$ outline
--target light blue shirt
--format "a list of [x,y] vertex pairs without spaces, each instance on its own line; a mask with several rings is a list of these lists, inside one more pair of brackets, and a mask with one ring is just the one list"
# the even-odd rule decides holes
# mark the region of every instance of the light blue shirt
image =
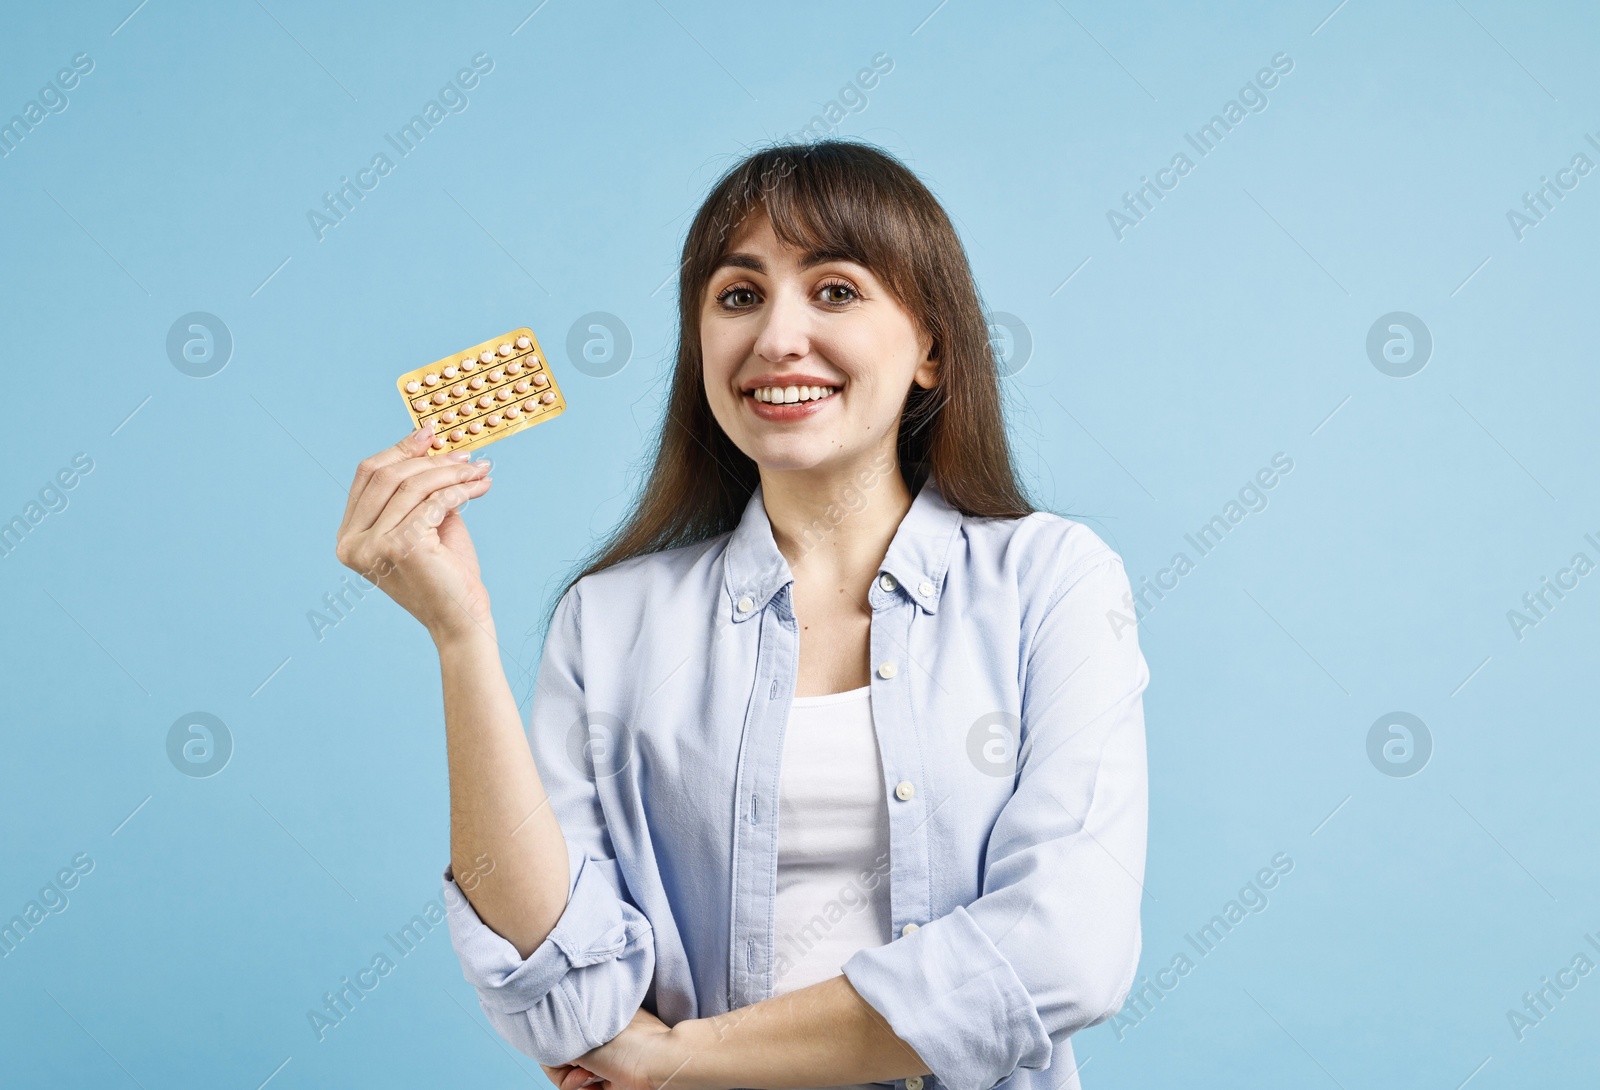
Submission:
[[[1019,519],[965,518],[929,479],[914,499],[869,590],[872,709],[889,807],[891,943],[854,952],[841,968],[855,989],[932,1068],[921,1090],[1077,1090],[1071,1034],[1111,1017],[1127,996],[1137,967],[1147,824],[1146,758],[1142,698],[1149,674],[1130,623],[1129,585],[1119,556],[1085,525],[1044,511]],[[631,559],[583,578],[560,599],[545,641],[528,731],[533,756],[568,844],[570,898],[552,933],[526,960],[477,916],[447,867],[444,882],[452,943],[492,1025],[515,1047],[546,1065],[566,1063],[616,1036],[643,1004],[669,1025],[728,1012],[773,996],[780,759],[800,655],[790,568],[776,545],[758,486],[735,529],[709,541]],[[883,1084],[920,1090],[917,1078]]]

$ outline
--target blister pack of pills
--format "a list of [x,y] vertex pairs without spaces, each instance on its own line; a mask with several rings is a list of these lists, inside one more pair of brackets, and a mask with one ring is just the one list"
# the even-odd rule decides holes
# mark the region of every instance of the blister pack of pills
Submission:
[[432,422],[435,433],[430,454],[480,447],[555,417],[565,410],[565,401],[549,369],[548,362],[531,330],[523,327],[400,376],[396,384],[416,427]]

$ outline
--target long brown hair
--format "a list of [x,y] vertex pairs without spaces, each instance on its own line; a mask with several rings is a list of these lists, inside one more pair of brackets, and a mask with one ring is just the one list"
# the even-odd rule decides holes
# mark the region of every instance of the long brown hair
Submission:
[[652,464],[630,515],[563,586],[562,595],[584,576],[641,555],[707,540],[735,528],[759,480],[757,464],[734,445],[712,414],[704,388],[699,320],[704,288],[749,214],[764,210],[779,240],[794,247],[836,254],[872,269],[933,340],[931,357],[939,362],[937,384],[929,390],[911,383],[901,415],[897,444],[900,472],[913,496],[931,472],[948,503],[970,517],[1021,518],[1036,510],[1015,476],[1004,423],[996,360],[975,282],[963,246],[941,205],[915,174],[887,152],[863,142],[830,139],[811,143],[775,145],[753,152],[723,174],[700,208],[685,238],[679,275],[679,333],[676,368]]

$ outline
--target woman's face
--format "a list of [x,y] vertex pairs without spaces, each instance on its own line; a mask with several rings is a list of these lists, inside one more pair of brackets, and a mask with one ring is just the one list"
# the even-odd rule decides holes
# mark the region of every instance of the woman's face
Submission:
[[701,304],[701,342],[707,398],[714,416],[735,444],[765,470],[837,469],[846,473],[894,445],[901,411],[912,381],[928,389],[936,382],[937,364],[926,359],[932,340],[870,270],[850,260],[815,257],[779,242],[765,214],[756,213],[748,221],[708,283]]

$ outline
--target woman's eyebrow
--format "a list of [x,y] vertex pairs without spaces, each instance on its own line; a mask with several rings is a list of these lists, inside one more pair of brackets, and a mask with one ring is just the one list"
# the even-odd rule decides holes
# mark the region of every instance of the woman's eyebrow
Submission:
[[801,261],[801,268],[808,269],[820,264],[832,261],[841,261],[853,263],[866,267],[866,263],[860,256],[842,249],[822,249],[812,251]]
[[[767,270],[763,261],[756,255],[743,252],[734,252],[723,256],[713,270],[713,274],[724,268],[741,268],[765,275]],[[865,264],[857,256],[841,250],[818,249],[807,253],[800,263],[801,269],[808,269],[830,261],[847,261],[857,264]]]
[[724,268],[741,268],[760,273],[765,274],[765,265],[759,258],[751,254],[739,252],[723,255],[712,272],[717,272]]

